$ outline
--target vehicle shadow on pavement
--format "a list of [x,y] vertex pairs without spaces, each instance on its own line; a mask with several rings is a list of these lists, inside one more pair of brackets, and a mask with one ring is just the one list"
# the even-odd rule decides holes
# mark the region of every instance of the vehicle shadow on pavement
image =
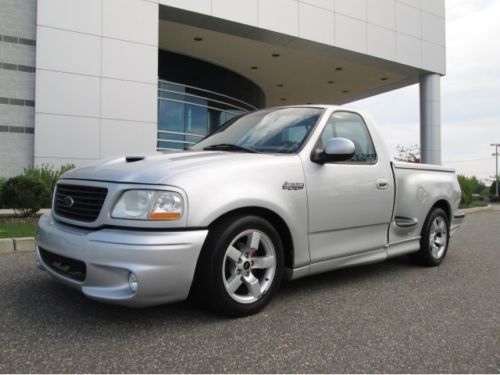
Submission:
[[[177,324],[181,321],[186,323],[203,325],[215,321],[227,321],[228,317],[209,311],[191,301],[138,309],[92,301],[86,297],[80,292],[60,284],[53,280],[46,273],[32,273],[10,285],[3,285],[16,291],[16,300],[10,307],[21,320],[25,319],[38,321],[42,320],[44,324],[67,325],[72,326],[76,322],[103,325],[110,323],[131,327],[153,324],[160,322],[167,325],[171,322]],[[383,279],[394,273],[398,274],[406,269],[415,267],[408,262],[404,256],[375,264],[343,269],[304,278],[297,281],[283,282],[275,298],[275,302],[271,304],[270,309],[280,303],[287,305],[292,304],[297,295],[311,294],[311,298],[315,298],[315,294],[326,292],[333,293],[346,286],[361,283],[372,283],[374,279]],[[265,311],[269,312],[269,307]]]
[[365,265],[343,268],[315,275],[310,276],[296,280],[283,283],[277,296],[279,298],[293,298],[293,294],[300,293],[312,293],[316,290],[318,291],[330,287],[333,293],[336,288],[341,288],[349,285],[362,284],[367,282],[371,282],[376,279],[385,280],[390,274],[399,274],[408,270],[421,268],[411,263],[405,255],[397,258],[392,258],[382,262]]

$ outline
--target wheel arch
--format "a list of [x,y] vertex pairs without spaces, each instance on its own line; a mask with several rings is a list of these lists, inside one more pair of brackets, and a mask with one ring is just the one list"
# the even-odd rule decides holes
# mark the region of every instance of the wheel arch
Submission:
[[429,216],[433,209],[438,208],[442,209],[446,214],[448,218],[448,222],[451,223],[452,214],[452,210],[450,205],[448,201],[444,199],[439,199],[441,200],[436,201],[429,211],[427,216]]
[[290,230],[284,219],[280,215],[273,211],[266,208],[254,206],[247,207],[243,207],[231,210],[221,215],[212,221],[208,226],[209,230],[220,222],[225,220],[229,217],[234,216],[238,216],[253,215],[261,217],[269,221],[278,232],[282,241],[283,246],[285,267],[289,268],[293,268],[294,254],[294,245],[292,235]]

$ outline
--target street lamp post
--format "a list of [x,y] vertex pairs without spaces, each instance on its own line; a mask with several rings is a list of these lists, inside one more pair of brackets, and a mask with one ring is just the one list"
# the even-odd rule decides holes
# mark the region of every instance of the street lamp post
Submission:
[[498,152],[498,148],[500,145],[500,143],[494,143],[496,144],[491,144],[491,146],[495,147],[495,153],[493,154],[496,158],[496,166],[495,181],[496,193],[496,197],[500,196],[499,195],[499,185],[498,166],[498,157],[499,153]]

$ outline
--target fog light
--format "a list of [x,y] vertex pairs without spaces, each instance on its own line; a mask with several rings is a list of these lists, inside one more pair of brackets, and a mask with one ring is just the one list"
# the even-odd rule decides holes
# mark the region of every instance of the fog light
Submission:
[[138,288],[138,282],[136,277],[134,273],[130,273],[129,276],[128,280],[130,289],[134,292],[136,292]]

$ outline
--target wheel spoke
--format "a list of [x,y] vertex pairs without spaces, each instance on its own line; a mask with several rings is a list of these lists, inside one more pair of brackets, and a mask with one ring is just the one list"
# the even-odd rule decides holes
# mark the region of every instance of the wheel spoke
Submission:
[[439,219],[436,219],[433,224],[433,232],[438,232],[440,228],[440,224],[438,220]]
[[271,255],[271,256],[258,257],[252,258],[253,264],[252,268],[259,269],[265,269],[276,266],[275,265],[275,257]]
[[237,275],[234,275],[230,281],[228,282],[227,289],[230,293],[235,293],[236,291],[242,284],[241,276]]
[[446,225],[444,221],[440,221],[439,228],[440,232],[442,233],[446,233]]
[[445,238],[441,236],[436,236],[435,239],[435,243],[438,245],[442,246],[444,244],[445,240]]
[[247,287],[251,295],[255,298],[259,298],[262,294],[260,285],[259,281],[256,277],[251,274],[248,275],[243,277],[243,281]]
[[261,236],[259,232],[253,232],[248,236],[248,240],[247,245],[250,249],[255,249],[256,251],[259,247],[260,240]]
[[227,251],[227,255],[232,261],[236,263],[240,259],[241,255],[241,252],[233,246],[230,246]]
[[432,251],[431,249],[432,255],[436,258],[438,258],[439,252],[439,247],[435,245],[432,245]]

